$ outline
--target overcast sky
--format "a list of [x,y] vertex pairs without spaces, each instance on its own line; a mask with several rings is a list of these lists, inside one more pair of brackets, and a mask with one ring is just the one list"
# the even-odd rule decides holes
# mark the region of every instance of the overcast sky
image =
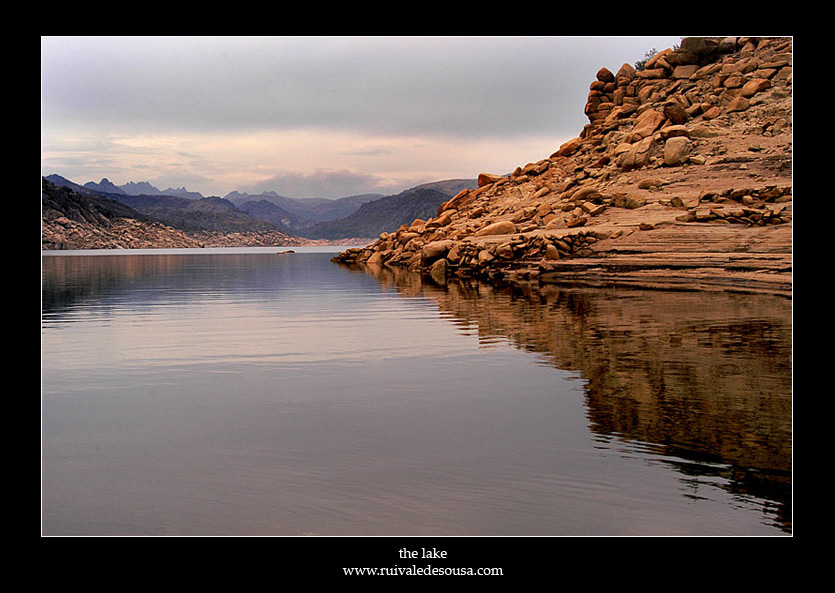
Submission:
[[587,121],[583,113],[589,86],[602,66],[615,72],[624,63],[633,64],[652,49],[661,50],[679,43],[681,36],[644,37],[42,37],[42,175],[56,173],[80,184],[107,178],[118,185],[146,180],[161,189],[182,187],[208,195],[223,196],[234,190],[252,193],[271,191],[290,197],[338,197],[369,192],[391,194],[428,181],[476,177],[480,172],[502,173],[549,156],[561,143],[578,135]]

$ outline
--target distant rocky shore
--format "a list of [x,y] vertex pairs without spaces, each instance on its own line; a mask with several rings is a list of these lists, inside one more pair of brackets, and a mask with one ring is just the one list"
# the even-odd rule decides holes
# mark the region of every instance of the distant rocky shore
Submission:
[[183,232],[155,222],[145,222],[130,218],[120,217],[95,221],[81,220],[61,215],[56,217],[43,217],[41,233],[43,250],[106,249],[177,248],[195,248],[205,246]]
[[262,247],[311,246],[332,245],[339,246],[365,244],[370,240],[366,238],[322,239],[312,239],[292,236],[276,231],[226,232],[216,232],[202,231],[187,234],[190,238],[199,241],[203,247]]
[[590,86],[585,112],[589,121],[578,137],[564,144],[548,158],[521,166],[508,176],[481,174],[477,189],[463,191],[439,207],[435,218],[415,221],[382,235],[366,248],[346,250],[333,259],[337,264],[405,268],[427,275],[440,284],[453,277],[520,282],[618,284],[666,288],[756,291],[792,295],[792,40],[788,38],[683,38],[680,47],[665,50],[650,58],[640,71],[626,63],[615,74],[603,67]]
[[45,179],[42,182],[42,219],[41,234],[42,250],[129,249],[155,249],[233,247],[270,247],[367,244],[371,240],[360,238],[333,240],[316,240],[291,236],[280,231],[268,230],[232,232],[226,231],[183,231],[142,216],[128,207],[106,197],[80,193],[69,188],[57,186]]
[[187,233],[159,223],[120,217],[94,223],[83,220],[73,220],[63,215],[45,222],[42,226],[42,249],[51,250],[86,249],[157,249],[223,247],[299,246],[317,244],[316,242],[289,236],[283,233],[266,231],[233,233],[215,232],[205,232]]

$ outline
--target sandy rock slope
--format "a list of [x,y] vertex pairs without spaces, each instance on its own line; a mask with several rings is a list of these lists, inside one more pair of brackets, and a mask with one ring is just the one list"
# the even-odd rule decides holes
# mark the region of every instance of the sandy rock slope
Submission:
[[395,228],[364,248],[347,250],[333,259],[338,263],[408,268],[428,275],[441,284],[451,277],[472,277],[496,281],[589,284],[620,284],[664,288],[736,290],[792,295],[792,40],[787,38],[732,38],[685,38],[679,47],[662,51],[638,70],[625,63],[616,74],[602,68],[590,85],[585,111],[589,121],[580,134],[543,160],[521,166],[508,175],[481,173],[477,190],[465,190],[440,207],[436,217]]

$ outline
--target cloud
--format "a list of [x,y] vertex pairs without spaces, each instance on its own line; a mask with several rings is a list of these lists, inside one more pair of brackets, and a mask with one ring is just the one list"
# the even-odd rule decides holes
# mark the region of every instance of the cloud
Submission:
[[509,168],[548,156],[563,140],[576,136],[586,122],[583,110],[590,83],[601,66],[614,69],[642,58],[648,49],[671,46],[679,38],[457,37],[47,37],[42,39],[42,161],[47,173],[117,179],[122,171],[123,182],[169,178],[205,180],[203,186],[189,189],[219,195],[246,185],[261,187],[270,180],[292,182],[301,192],[333,188],[332,181],[345,181],[343,195],[358,188],[408,183],[438,174],[469,178],[482,170]]
[[292,172],[282,173],[260,181],[250,186],[246,186],[243,191],[254,194],[266,191],[274,191],[280,195],[302,198],[325,197],[341,197],[369,193],[381,193],[386,194],[399,192],[399,187],[384,179],[370,174],[357,173],[346,170],[315,170],[308,172]]
[[625,60],[641,58],[632,47],[649,43],[633,38],[498,37],[318,37],[148,38],[136,37],[78,38],[44,39],[43,78],[43,105],[48,114],[80,118],[93,118],[119,129],[136,125],[149,129],[195,130],[333,128],[343,130],[361,129],[377,133],[428,133],[491,135],[557,128],[561,120],[582,121],[582,103],[595,73],[614,54],[622,54]]

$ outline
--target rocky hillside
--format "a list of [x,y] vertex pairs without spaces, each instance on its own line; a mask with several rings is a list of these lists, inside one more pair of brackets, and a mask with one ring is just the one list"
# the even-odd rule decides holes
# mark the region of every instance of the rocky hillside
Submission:
[[406,268],[428,274],[440,283],[452,276],[516,282],[623,284],[671,288],[761,291],[791,295],[792,285],[792,42],[790,38],[730,38],[683,38],[680,47],[664,50],[645,62],[639,70],[626,63],[615,73],[601,68],[590,87],[585,113],[589,121],[580,134],[543,160],[521,166],[508,176],[481,174],[476,190],[464,190],[440,206],[434,216],[385,232],[367,248],[347,250],[333,259],[339,263]]
[[42,183],[42,249],[48,250],[59,249],[141,248],[160,247],[176,248],[185,247],[202,247],[201,243],[189,237],[185,233],[152,220],[118,201],[92,193],[82,193],[65,186],[57,186],[43,178]]
[[224,196],[240,209],[259,219],[271,222],[295,234],[304,236],[319,223],[344,218],[355,212],[363,203],[381,198],[383,194],[361,194],[334,199],[320,198],[291,198],[269,191],[255,195],[234,191]]
[[198,199],[167,195],[127,195],[111,194],[112,198],[159,222],[187,232],[206,231],[233,232],[276,230],[274,225],[262,220],[257,220],[235,207],[232,202],[218,197],[206,197]]
[[420,185],[395,195],[381,197],[375,200],[363,203],[355,212],[341,219],[321,222],[309,230],[305,236],[314,238],[333,239],[343,237],[377,237],[380,233],[417,219],[428,218],[436,212],[439,206],[464,189],[471,189],[477,187],[476,180],[448,180]]
[[[42,250],[90,249],[188,248],[220,246],[283,246],[304,245],[308,242],[271,229],[253,228],[217,230],[196,228],[188,232],[163,223],[121,202],[93,191],[57,185],[45,178],[42,182]],[[219,204],[218,208],[225,210],[225,204]]]
[[422,184],[395,195],[363,194],[334,199],[316,198],[288,198],[269,191],[254,195],[231,191],[225,199],[214,196],[206,197],[183,188],[165,193],[146,182],[132,182],[119,186],[104,178],[99,182],[90,182],[80,185],[54,174],[43,178],[56,186],[69,188],[81,195],[103,197],[127,205],[129,209],[150,219],[182,231],[214,246],[234,246],[237,240],[244,241],[238,246],[320,244],[325,243],[362,244],[386,230],[434,214],[438,207],[463,189],[477,187],[476,179],[452,179]]
[[273,202],[265,199],[258,200],[250,200],[237,204],[238,209],[257,220],[266,221],[288,232],[296,234],[304,232],[316,224],[295,214],[279,206]]
[[296,199],[279,196],[271,192],[266,192],[259,197],[236,192],[226,195],[238,208],[256,219],[270,222],[286,232],[312,239],[334,240],[351,237],[365,237],[367,241],[383,232],[414,220],[434,215],[439,205],[466,188],[477,188],[476,179],[452,179],[423,184],[403,191],[395,195],[367,194],[335,199]]

